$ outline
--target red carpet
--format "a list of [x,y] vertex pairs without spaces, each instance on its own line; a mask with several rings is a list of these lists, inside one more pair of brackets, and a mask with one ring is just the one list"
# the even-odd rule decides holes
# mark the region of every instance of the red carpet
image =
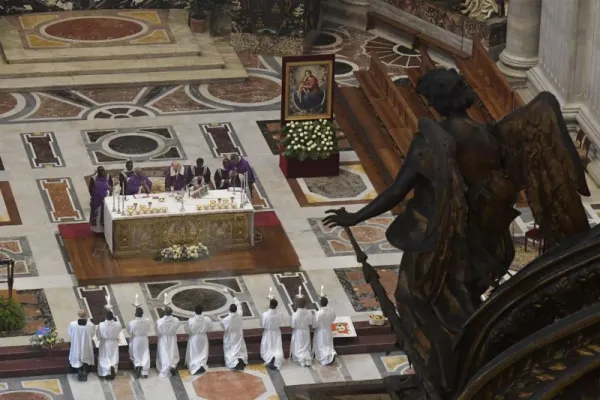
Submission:
[[278,226],[282,224],[274,211],[267,211],[265,212],[259,212],[255,213],[255,228],[261,227]]
[[79,238],[88,237],[93,235],[91,228],[88,222],[82,222],[84,223],[63,224],[59,224],[58,227],[59,233],[63,239],[74,239]]

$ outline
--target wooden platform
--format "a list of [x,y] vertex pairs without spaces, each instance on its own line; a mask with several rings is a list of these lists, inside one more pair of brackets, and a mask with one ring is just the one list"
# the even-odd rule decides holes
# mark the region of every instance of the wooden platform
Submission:
[[256,242],[254,248],[250,250],[220,253],[212,254],[209,259],[197,261],[189,261],[180,263],[158,262],[149,257],[137,258],[114,259],[108,250],[102,250],[106,243],[102,236],[89,236],[73,238],[62,237],[67,250],[76,276],[80,285],[110,284],[175,279],[189,279],[193,278],[267,273],[294,272],[299,270],[300,264],[298,257],[290,241],[281,225],[256,227],[255,231],[262,240]]

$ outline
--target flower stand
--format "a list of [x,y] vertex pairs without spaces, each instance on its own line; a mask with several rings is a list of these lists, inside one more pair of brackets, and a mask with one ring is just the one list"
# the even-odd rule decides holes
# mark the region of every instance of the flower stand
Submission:
[[280,154],[279,165],[281,170],[285,177],[289,179],[298,178],[321,177],[330,176],[335,176],[339,175],[340,156],[338,152],[325,159],[320,159],[316,160],[308,159],[302,161],[296,158],[286,157]]

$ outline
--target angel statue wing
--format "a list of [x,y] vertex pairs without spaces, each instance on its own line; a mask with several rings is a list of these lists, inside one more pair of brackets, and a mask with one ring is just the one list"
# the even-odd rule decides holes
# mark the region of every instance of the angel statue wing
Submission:
[[579,159],[574,143],[570,137],[557,100],[554,95],[548,92],[542,92],[531,101],[528,105],[514,111],[496,123],[492,128],[492,132],[499,141],[502,148],[504,168],[508,177],[520,190],[524,190],[534,217],[544,236],[546,247],[552,247],[572,235],[586,231],[590,228],[587,216],[579,195],[589,196],[590,192],[586,182],[584,169]]

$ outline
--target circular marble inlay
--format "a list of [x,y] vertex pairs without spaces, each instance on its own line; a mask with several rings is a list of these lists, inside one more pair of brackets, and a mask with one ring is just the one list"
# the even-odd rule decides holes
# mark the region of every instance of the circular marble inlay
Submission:
[[32,391],[21,391],[17,392],[0,393],[0,400],[52,400],[52,397],[46,394],[38,392]]
[[155,151],[161,145],[155,140],[147,136],[127,135],[119,136],[113,139],[108,142],[108,147],[115,152],[123,154],[133,154],[131,155],[146,154]]
[[14,109],[17,105],[17,100],[12,94],[8,93],[0,93],[0,115],[5,114],[9,112]]
[[55,38],[64,39],[72,41],[96,42],[103,41],[119,40],[137,35],[146,29],[144,25],[134,21],[125,19],[108,17],[82,17],[65,19],[52,23],[43,29],[46,34]]
[[[359,243],[374,243],[379,242],[385,239],[385,230],[378,227],[368,226],[354,226],[352,231],[356,239]],[[346,241],[350,241],[345,231],[341,230],[339,236]]]
[[331,199],[353,198],[359,195],[367,189],[367,188],[362,178],[358,175],[343,169],[340,169],[338,176],[332,177],[304,178],[304,182],[310,192]]
[[147,109],[136,106],[122,105],[124,106],[113,105],[109,105],[94,110],[87,115],[87,119],[91,120],[94,119],[121,119],[137,117],[156,116],[154,113]]
[[336,37],[328,33],[320,33],[313,43],[313,46],[329,46],[333,44],[337,41]]
[[209,400],[221,400],[226,398],[230,398],[238,400],[252,400],[260,398],[265,394],[267,390],[262,379],[257,376],[246,373],[242,373],[231,371],[209,371],[198,378],[192,384],[197,396]]
[[212,97],[218,100],[239,105],[251,106],[257,104],[271,101],[280,97],[281,93],[281,84],[275,81],[261,76],[249,75],[247,82],[236,83],[208,84],[206,88],[207,93]]
[[205,312],[208,312],[220,309],[227,305],[228,301],[227,297],[222,293],[216,290],[212,290],[207,288],[190,288],[178,292],[172,296],[171,301],[174,306],[185,311],[193,312],[196,305],[201,304],[203,307]]
[[353,70],[353,66],[348,63],[340,61],[335,61],[334,67],[334,71],[335,75],[343,75],[351,73]]

